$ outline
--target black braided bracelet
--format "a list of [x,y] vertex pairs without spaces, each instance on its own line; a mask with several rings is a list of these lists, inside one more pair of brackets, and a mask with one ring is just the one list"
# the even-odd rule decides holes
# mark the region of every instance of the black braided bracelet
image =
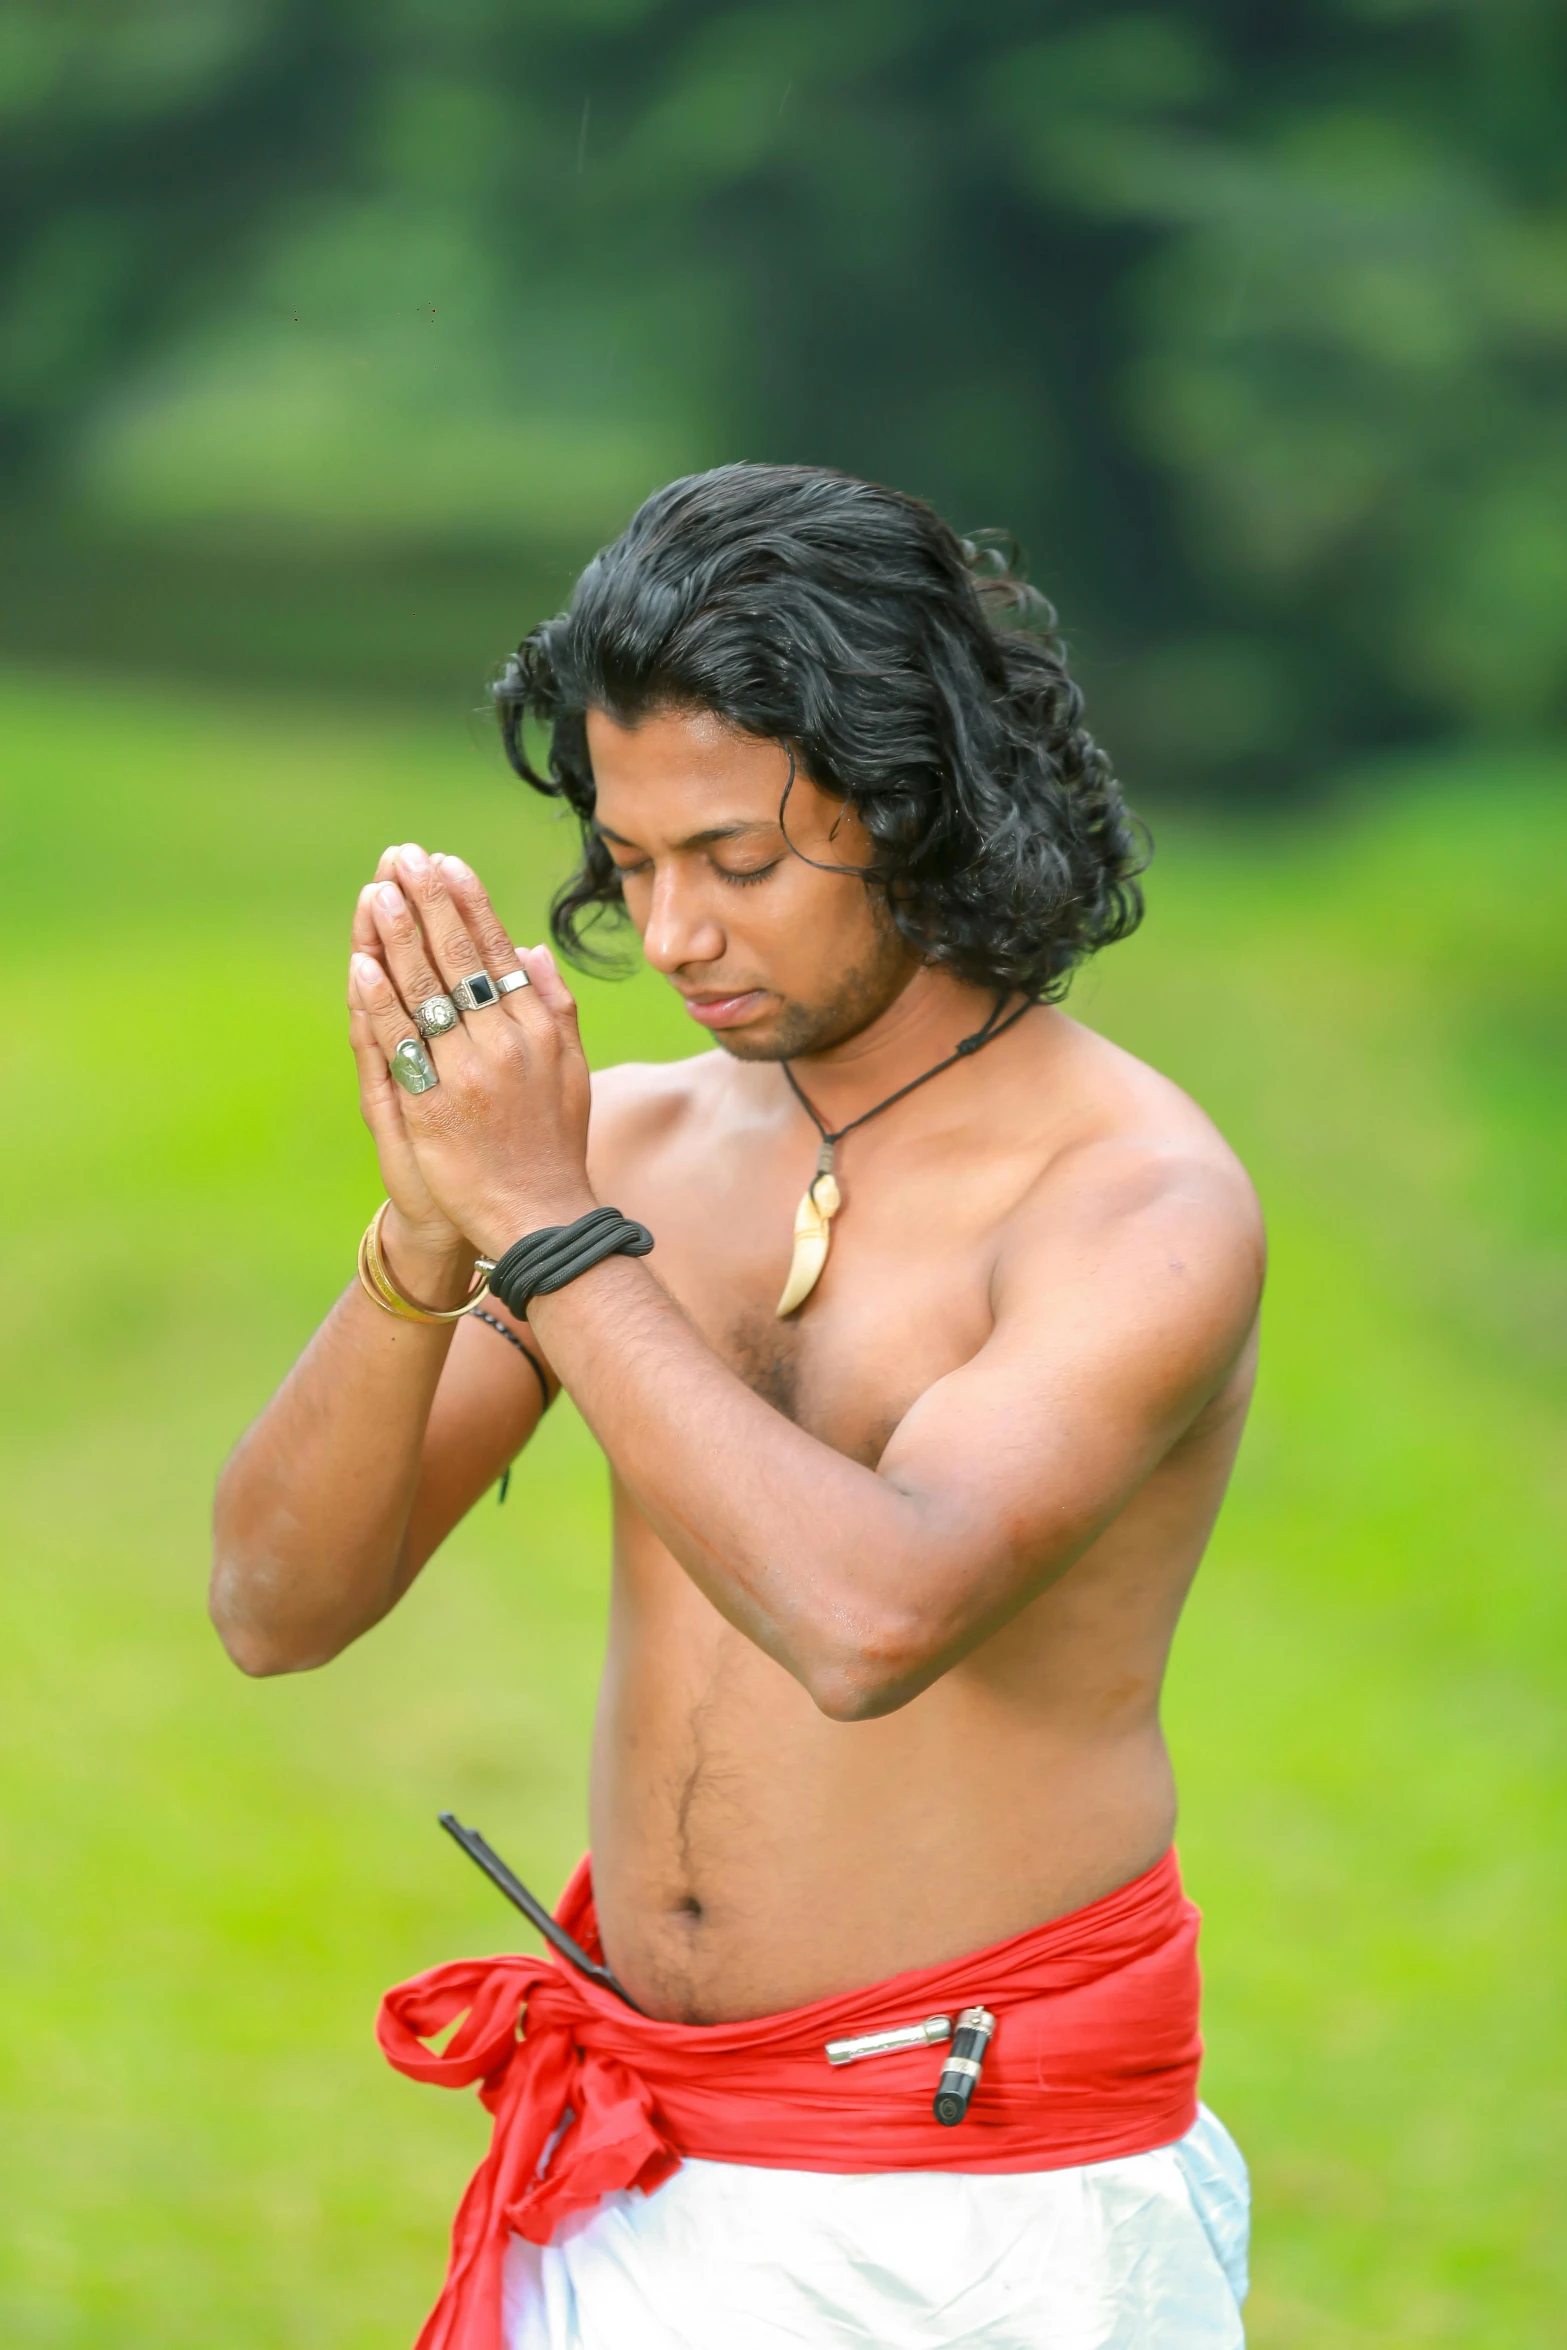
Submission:
[[482,1322],[497,1332],[525,1357],[537,1378],[541,1390],[544,1409],[548,1409],[553,1399],[546,1374],[538,1358],[510,1327],[496,1316],[475,1307],[471,1312],[471,1319]]
[[653,1236],[644,1225],[626,1218],[613,1206],[600,1206],[566,1226],[544,1228],[519,1240],[497,1261],[489,1275],[489,1289],[518,1320],[524,1318],[530,1298],[558,1290],[613,1254],[646,1255],[654,1246]]

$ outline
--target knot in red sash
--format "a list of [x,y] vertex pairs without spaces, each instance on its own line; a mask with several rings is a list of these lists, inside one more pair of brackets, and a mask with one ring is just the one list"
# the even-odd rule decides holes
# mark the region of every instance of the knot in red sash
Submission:
[[[546,2244],[563,2218],[597,2203],[606,2192],[636,2186],[649,2192],[679,2167],[680,2156],[660,2127],[648,2084],[615,2055],[582,2045],[593,2004],[610,1998],[548,1958],[520,1955],[456,1962],[433,1970],[387,1993],[378,2016],[377,2039],[390,2064],[411,2078],[454,2089],[481,2083],[480,2096],[496,2121],[491,2156],[468,2190],[485,2235],[509,2231]],[[423,2045],[456,2022],[459,2026],[440,2055]],[[560,2151],[569,2133],[569,2155]]]

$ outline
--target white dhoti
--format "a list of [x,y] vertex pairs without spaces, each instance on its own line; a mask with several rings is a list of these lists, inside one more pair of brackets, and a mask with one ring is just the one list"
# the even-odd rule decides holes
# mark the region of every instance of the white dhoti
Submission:
[[513,2236],[505,2263],[506,2350],[957,2350],[1242,2350],[1250,2197],[1244,2160],[1223,2125],[1203,2107],[1193,2129],[1173,2145],[1118,2160],[1016,2175],[922,2171],[845,2175],[690,2160],[652,2195],[620,2191],[566,2224],[544,2248]]

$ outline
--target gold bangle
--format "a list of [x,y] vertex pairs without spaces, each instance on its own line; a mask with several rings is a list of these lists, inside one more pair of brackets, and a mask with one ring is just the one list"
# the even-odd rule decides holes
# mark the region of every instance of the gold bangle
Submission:
[[359,1247],[356,1266],[357,1278],[362,1291],[380,1311],[399,1319],[411,1318],[398,1304],[393,1303],[377,1285],[368,1267],[366,1239],[362,1237]]
[[422,1313],[425,1309],[417,1308],[412,1300],[405,1299],[392,1281],[380,1244],[380,1228],[389,1203],[384,1203],[361,1238],[361,1261],[373,1295],[384,1310],[399,1318],[409,1318],[415,1312]]
[[467,1300],[456,1309],[428,1310],[405,1296],[394,1283],[381,1250],[380,1228],[391,1202],[383,1201],[360,1240],[356,1269],[361,1288],[380,1309],[396,1318],[429,1325],[451,1324],[473,1311],[488,1292],[488,1274]]
[[361,1240],[357,1269],[361,1286],[376,1305],[396,1318],[431,1325],[450,1324],[470,1313],[488,1291],[487,1276],[461,1307],[443,1310],[426,1309],[404,1295],[392,1279],[380,1247],[380,1228],[390,1202],[383,1202]]

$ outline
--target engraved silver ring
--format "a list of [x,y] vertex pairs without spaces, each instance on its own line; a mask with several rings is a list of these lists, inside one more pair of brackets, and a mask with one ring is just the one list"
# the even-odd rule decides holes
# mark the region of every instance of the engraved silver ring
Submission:
[[452,995],[436,994],[415,1006],[413,1016],[422,1038],[429,1039],[445,1034],[458,1026],[460,1016]]
[[435,1088],[439,1082],[439,1077],[417,1037],[410,1037],[398,1042],[389,1060],[390,1074],[405,1091],[413,1095],[419,1095]]

